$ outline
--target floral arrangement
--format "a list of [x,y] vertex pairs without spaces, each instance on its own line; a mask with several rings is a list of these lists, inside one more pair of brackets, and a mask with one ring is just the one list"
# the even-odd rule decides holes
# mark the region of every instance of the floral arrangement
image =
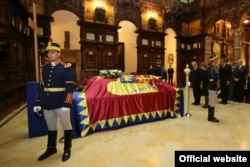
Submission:
[[110,78],[120,77],[122,75],[122,71],[117,69],[103,69],[105,70],[100,70],[99,72],[99,76]]

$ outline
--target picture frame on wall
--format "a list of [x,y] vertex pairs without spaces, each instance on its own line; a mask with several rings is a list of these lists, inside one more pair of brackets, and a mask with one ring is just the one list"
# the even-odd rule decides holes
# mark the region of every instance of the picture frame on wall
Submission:
[[114,36],[109,34],[107,35],[106,36],[106,42],[114,42]]
[[142,39],[142,45],[148,45],[148,39]]
[[173,64],[174,62],[174,56],[171,52],[169,55],[168,53],[168,62],[169,64]]
[[155,46],[160,47],[161,47],[162,44],[161,41],[156,41],[155,44]]
[[86,39],[89,40],[95,40],[95,33],[89,32],[87,32],[86,35]]

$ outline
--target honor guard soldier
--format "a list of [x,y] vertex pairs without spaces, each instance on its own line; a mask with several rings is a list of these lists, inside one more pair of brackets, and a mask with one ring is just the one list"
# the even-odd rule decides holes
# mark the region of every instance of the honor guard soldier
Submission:
[[66,63],[61,61],[60,57],[60,53],[61,49],[59,44],[50,42],[46,49],[47,55],[49,62],[41,67],[41,87],[37,97],[36,104],[34,108],[34,112],[39,112],[43,108],[43,113],[48,129],[48,139],[47,148],[45,152],[37,159],[40,161],[56,153],[57,151],[56,145],[57,141],[57,118],[59,118],[62,126],[64,130],[64,152],[62,157],[62,161],[65,161],[69,159],[71,154],[72,132],[72,128],[70,116],[70,111],[72,103],[73,97],[73,93],[75,85],[74,79],[75,71],[71,63]]
[[208,91],[208,121],[215,122],[219,122],[219,120],[214,117],[215,105],[218,94],[218,91],[220,87],[219,80],[219,72],[218,59],[216,55],[214,54],[212,54],[209,58],[209,59],[211,62],[211,63],[208,68],[208,85],[207,83]]

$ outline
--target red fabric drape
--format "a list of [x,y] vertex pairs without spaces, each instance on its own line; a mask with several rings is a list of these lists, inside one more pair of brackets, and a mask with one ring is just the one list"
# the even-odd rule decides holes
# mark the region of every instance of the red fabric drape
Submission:
[[[85,90],[86,97],[90,122],[90,124],[94,123],[97,121],[109,119],[116,118],[124,116],[148,112],[164,110],[168,109],[174,112],[174,105],[176,93],[173,87],[165,83],[159,79],[153,78],[146,82],[138,84],[138,88],[136,93],[131,93],[131,87],[130,83],[120,83],[118,78],[104,78],[97,76],[87,80]],[[149,89],[149,92],[143,92],[141,93],[137,91],[145,89]],[[113,94],[118,88],[121,94]],[[110,86],[112,87],[110,89],[114,92],[110,92],[107,87]],[[132,84],[133,88],[136,88],[137,84]],[[115,83],[113,86],[108,84],[112,84]]]

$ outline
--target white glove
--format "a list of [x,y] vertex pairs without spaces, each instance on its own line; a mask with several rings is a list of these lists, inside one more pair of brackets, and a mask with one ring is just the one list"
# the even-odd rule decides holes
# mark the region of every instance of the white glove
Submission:
[[33,110],[38,116],[42,116],[43,115],[41,110],[42,110],[41,106],[35,106],[34,105]]
[[34,106],[33,109],[34,113],[35,112],[41,111],[41,106]]
[[61,111],[66,112],[66,111],[70,111],[70,108],[64,107],[63,108],[62,106]]

